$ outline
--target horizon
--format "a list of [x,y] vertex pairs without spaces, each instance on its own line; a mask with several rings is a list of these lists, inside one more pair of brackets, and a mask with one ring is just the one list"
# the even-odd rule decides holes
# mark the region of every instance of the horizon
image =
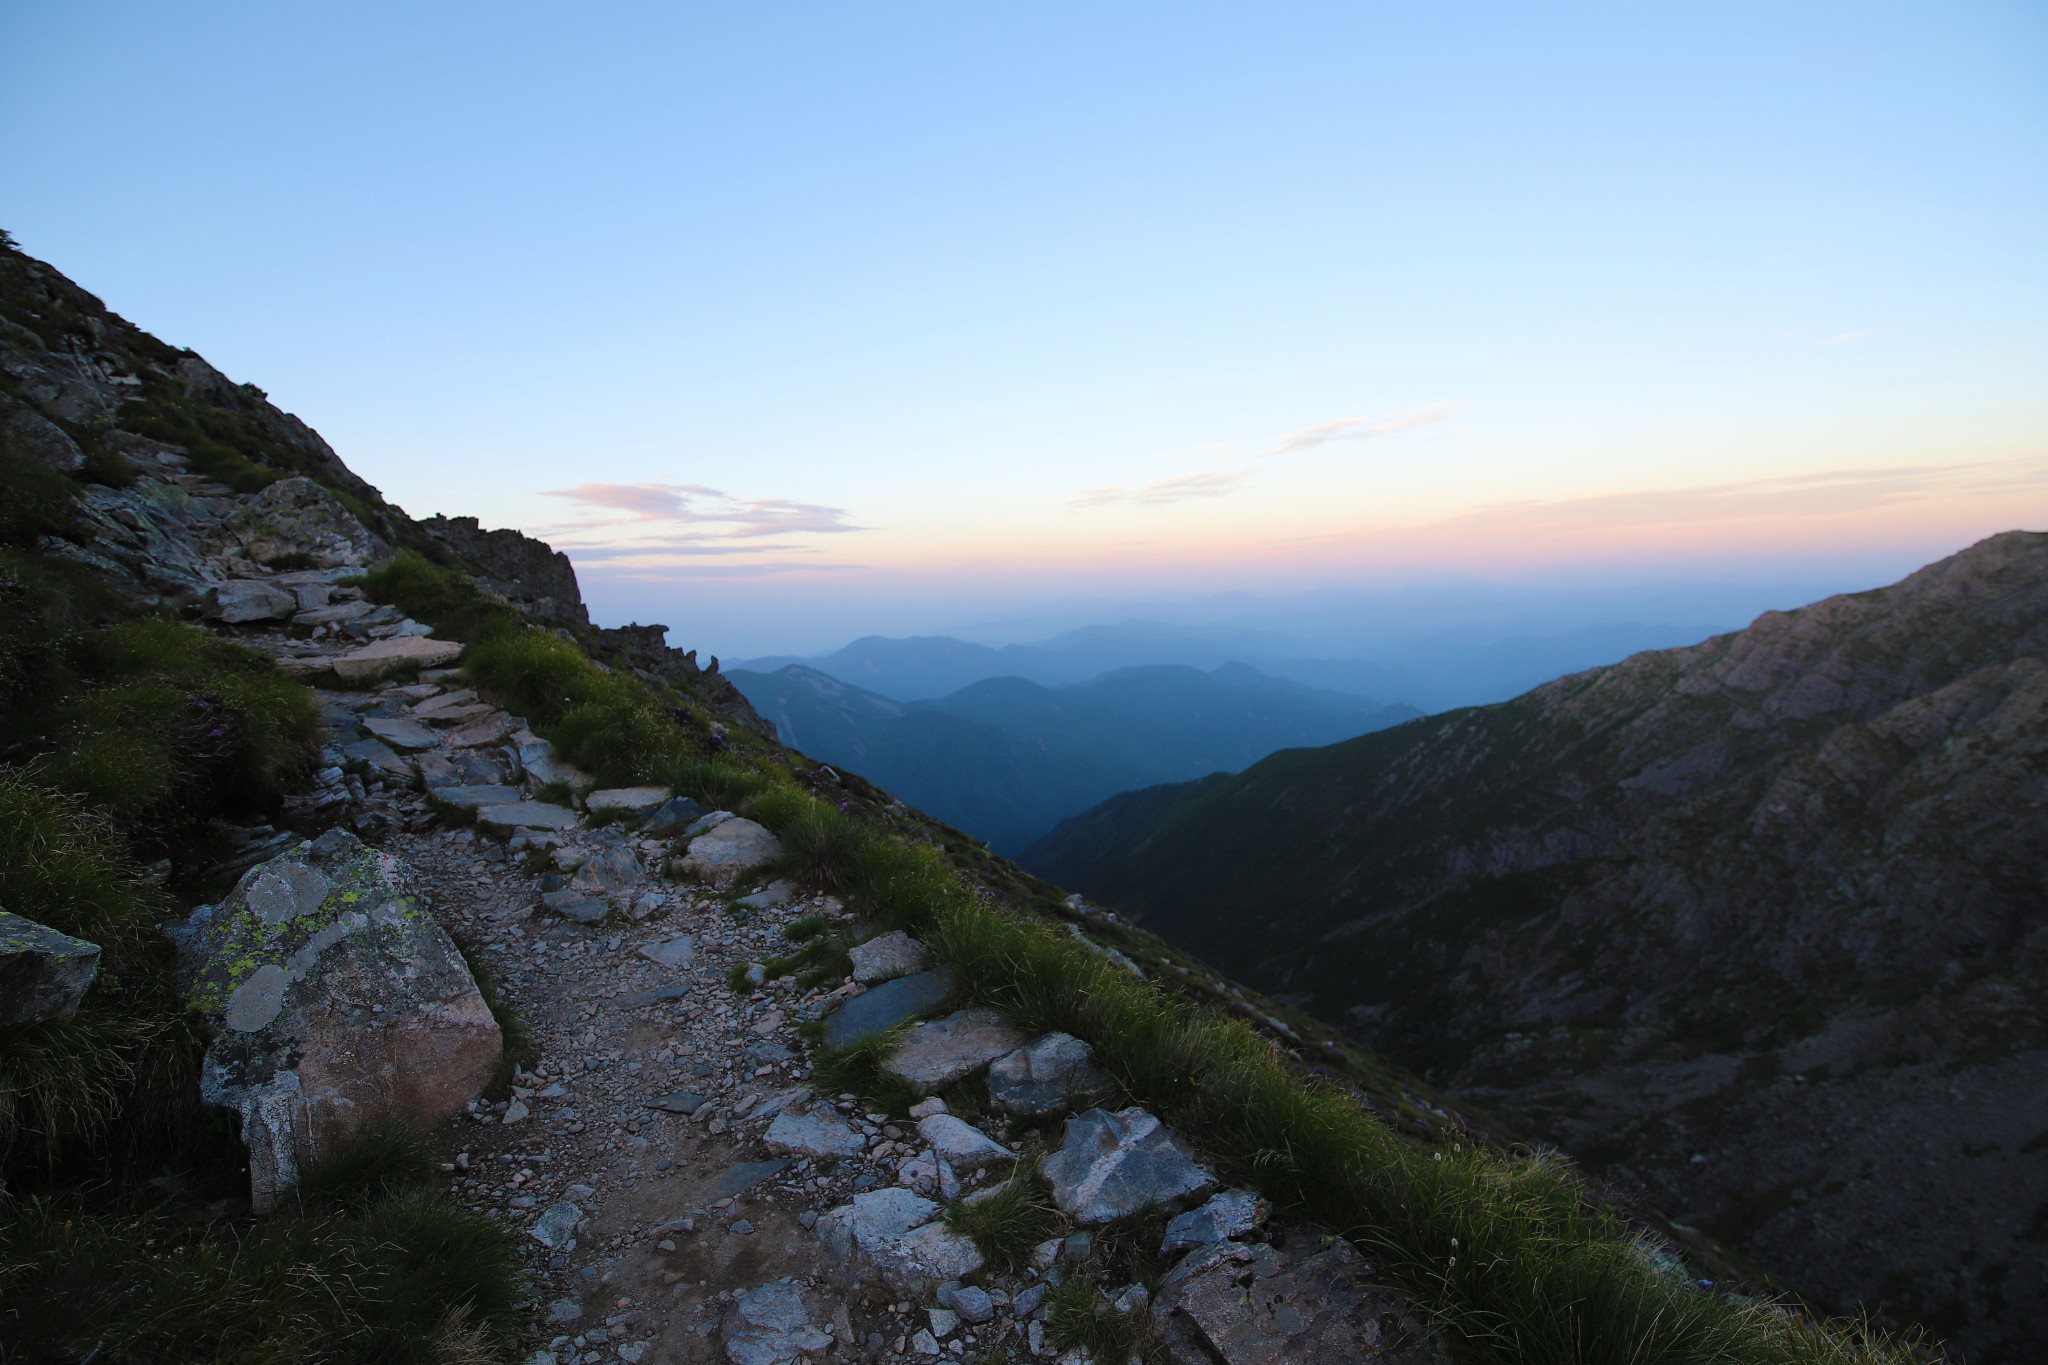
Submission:
[[[467,515],[541,536],[569,553],[598,621],[660,621],[705,656],[818,655],[870,633],[1020,642],[1134,614],[1293,610],[1319,593],[1381,604],[1327,612],[1325,637],[1408,597],[1506,621],[1550,598],[1552,620],[1739,628],[1761,611],[1889,582],[1997,531],[2048,524],[2048,183],[2048,14],[2023,6],[1641,9],[1583,4],[1537,17],[1503,4],[1372,15],[1337,7],[1090,10],[711,13],[636,4],[567,20],[536,5],[288,13],[242,3],[184,15],[133,3],[10,14],[0,60],[16,150],[2,227],[142,327],[267,390],[409,513]],[[147,133],[175,110],[178,154]]]

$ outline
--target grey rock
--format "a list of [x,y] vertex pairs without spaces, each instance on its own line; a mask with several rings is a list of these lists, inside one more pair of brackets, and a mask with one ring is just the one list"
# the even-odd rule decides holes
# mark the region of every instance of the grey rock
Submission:
[[388,676],[410,668],[431,668],[451,663],[462,655],[461,643],[418,637],[401,637],[372,643],[335,659],[331,665],[337,676],[348,681],[369,681]]
[[688,983],[679,983],[665,987],[626,995],[619,998],[619,1008],[634,1009],[685,997],[691,989]]
[[1150,1208],[1169,1204],[1215,1185],[1215,1177],[1197,1165],[1156,1118],[1138,1107],[1113,1112],[1094,1108],[1067,1120],[1063,1145],[1039,1168],[1052,1187],[1055,1204],[1067,1215],[1083,1225],[1101,1225]]
[[583,1219],[583,1211],[574,1202],[562,1201],[551,1205],[541,1213],[529,1230],[529,1235],[543,1246],[552,1249],[562,1249],[573,1239],[576,1229]]
[[974,1171],[998,1164],[1017,1161],[1017,1154],[994,1141],[968,1123],[950,1114],[940,1114],[923,1118],[918,1125],[920,1134],[936,1153],[958,1171]]
[[208,618],[230,624],[287,619],[296,611],[296,600],[293,595],[260,580],[241,579],[220,583],[207,590],[202,605],[203,614]]
[[381,741],[374,738],[365,738],[342,745],[341,752],[346,759],[362,763],[387,775],[410,783],[416,772],[412,763],[401,757]]
[[855,1156],[865,1150],[866,1140],[828,1108],[801,1115],[785,1111],[776,1114],[763,1137],[764,1145],[771,1151],[823,1158],[845,1158]]
[[904,1040],[884,1063],[884,1069],[906,1082],[922,1095],[961,1080],[989,1062],[1018,1048],[1025,1040],[999,1013],[982,1007],[958,1011],[944,1019],[914,1026]]
[[1161,1247],[1162,1254],[1170,1254],[1239,1237],[1257,1228],[1270,1214],[1270,1204],[1253,1190],[1232,1189],[1219,1192],[1203,1205],[1178,1216],[1169,1222]]
[[574,828],[580,823],[576,812],[568,808],[543,802],[525,801],[505,805],[481,807],[477,813],[480,824],[501,829],[533,829],[562,830]]
[[926,1309],[927,1319],[933,1336],[943,1340],[959,1329],[960,1315],[950,1309],[941,1307]]
[[499,784],[477,785],[456,785],[433,788],[430,793],[435,801],[455,808],[473,810],[488,806],[516,804],[522,799],[518,788]]
[[751,910],[766,910],[785,904],[796,894],[796,887],[790,881],[777,879],[761,890],[736,899],[734,905]]
[[64,429],[36,410],[0,392],[0,430],[4,430],[8,447],[33,463],[61,473],[73,473],[84,467],[86,457],[83,451]]
[[736,1196],[789,1168],[793,1164],[789,1158],[737,1163],[723,1171],[713,1185],[713,1199]]
[[457,749],[478,748],[496,744],[508,737],[519,725],[513,718],[500,711],[493,710],[456,728],[446,736],[448,744]]
[[1445,1365],[1452,1357],[1399,1291],[1378,1282],[1371,1268],[1347,1241],[1333,1238],[1326,1247],[1306,1255],[1271,1246],[1227,1242],[1192,1254],[1164,1278],[1151,1310],[1153,1323],[1174,1359],[1216,1361],[1226,1365],[1287,1365],[1302,1361],[1368,1360],[1396,1365]]
[[1041,1281],[1023,1288],[1013,1295],[1011,1303],[1011,1310],[1016,1317],[1027,1318],[1036,1312],[1048,1291],[1048,1284]]
[[610,912],[610,903],[602,898],[585,896],[569,890],[544,893],[541,898],[543,906],[553,913],[572,922],[588,925],[602,923]]
[[782,857],[782,845],[772,832],[753,821],[735,817],[692,839],[681,864],[684,870],[714,884],[724,884],[737,877]]
[[647,1102],[649,1107],[665,1112],[686,1116],[694,1115],[708,1102],[707,1098],[694,1092],[676,1091]]
[[1094,1102],[1109,1091],[1109,1079],[1092,1061],[1090,1045],[1066,1033],[1050,1033],[992,1062],[989,1075],[990,1106],[1000,1112],[1031,1116],[1057,1113]]
[[641,835],[652,838],[667,838],[686,828],[704,815],[702,805],[688,797],[678,796],[667,801],[649,815],[641,827]]
[[561,783],[578,790],[593,785],[594,779],[556,756],[549,742],[534,735],[529,730],[518,730],[507,737],[525,775],[538,785]]
[[794,1365],[805,1357],[826,1352],[834,1340],[823,1324],[827,1320],[820,1297],[793,1279],[785,1278],[737,1294],[722,1320],[721,1335],[727,1360],[733,1365]]
[[884,934],[852,947],[849,952],[855,980],[864,984],[874,984],[924,971],[931,961],[926,947],[901,930]]
[[97,944],[62,933],[40,923],[0,909],[0,1029],[72,1017],[97,974],[101,950]]
[[990,1321],[994,1315],[994,1305],[990,1296],[984,1289],[974,1286],[961,1286],[948,1292],[942,1291],[940,1301],[959,1315],[962,1320],[972,1325],[977,1325]]
[[391,554],[390,547],[368,530],[332,493],[310,478],[297,476],[276,481],[242,502],[231,527],[251,558],[264,564],[289,556],[306,556],[321,568],[366,566]]
[[669,796],[667,787],[642,787],[619,788],[591,791],[585,799],[586,809],[593,813],[619,811],[634,815],[647,814],[662,806]]
[[621,898],[639,883],[643,874],[637,857],[630,848],[616,847],[603,850],[585,861],[576,871],[570,887],[586,895],[599,895],[615,899]]
[[654,944],[644,944],[637,950],[641,956],[664,967],[677,968],[687,967],[693,964],[695,959],[695,943],[692,935],[679,935]]
[[388,717],[369,717],[361,721],[363,728],[392,748],[402,752],[413,752],[431,749],[439,744],[439,736],[431,729],[415,721]]
[[920,1194],[949,1202],[959,1197],[961,1192],[958,1176],[951,1166],[934,1151],[928,1149],[903,1160],[898,1168],[896,1184],[914,1190]]
[[845,1047],[882,1033],[945,1002],[957,987],[957,979],[949,968],[943,968],[892,981],[843,1003],[826,1019],[825,1044],[832,1049]]
[[300,610],[292,618],[294,624],[308,626],[341,624],[368,616],[375,608],[367,601],[358,600],[317,606]]
[[423,905],[407,865],[337,829],[249,869],[222,903],[201,907],[173,935],[179,946],[179,988],[214,1028],[202,1068],[201,1095],[208,1102],[238,1111],[249,1156],[252,1205],[266,1212],[306,1162],[333,1150],[365,1123],[388,1117],[431,1127],[454,1115],[490,1078],[502,1050],[501,1034],[461,955]]
[[938,1218],[939,1205],[900,1186],[858,1193],[851,1203],[832,1209],[819,1219],[816,1232],[843,1277],[851,1286],[874,1276],[896,1293],[920,1298],[941,1281],[961,1278],[981,1268],[982,1258],[971,1240],[949,1230]]

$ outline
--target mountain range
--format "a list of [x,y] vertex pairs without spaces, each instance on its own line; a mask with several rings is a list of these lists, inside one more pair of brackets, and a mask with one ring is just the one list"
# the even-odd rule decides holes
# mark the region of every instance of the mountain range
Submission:
[[1276,754],[1239,775],[1123,795],[1060,826],[1021,860],[1273,994],[1343,1026],[1355,1036],[1832,1297],[1920,1320],[1982,1353],[2020,1359],[2048,1323],[2048,660],[2048,534],[2013,532],[1988,539],[1893,586],[1763,616],[1747,630],[1560,679],[1507,703],[1450,712],[1327,748]]
[[1206,671],[1179,664],[1120,669],[1090,681],[1056,688],[1015,677],[986,678],[937,699],[904,702],[851,685],[815,669],[791,663],[769,674],[733,668],[724,674],[789,744],[825,762],[853,770],[1005,854],[1016,853],[1069,816],[1118,792],[1220,771],[1235,771],[1283,747],[1327,744],[1399,723],[1419,712],[1270,677],[1239,663]]

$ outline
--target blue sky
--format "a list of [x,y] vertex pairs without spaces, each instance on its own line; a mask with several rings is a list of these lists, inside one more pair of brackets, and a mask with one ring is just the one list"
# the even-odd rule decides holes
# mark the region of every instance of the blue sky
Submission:
[[14,5],[0,9],[0,106],[10,131],[0,225],[139,323],[267,390],[408,511],[472,514],[567,544],[601,617],[669,620],[688,644],[730,654],[825,647],[865,630],[937,629],[1014,604],[1361,586],[1436,574],[1514,582],[1738,579],[1874,584],[1997,529],[2048,524],[2048,11],[2036,4],[1399,5]]

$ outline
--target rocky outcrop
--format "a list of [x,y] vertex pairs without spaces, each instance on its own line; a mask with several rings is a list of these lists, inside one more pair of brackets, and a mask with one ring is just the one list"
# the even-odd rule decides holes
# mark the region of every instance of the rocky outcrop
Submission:
[[369,530],[332,492],[307,477],[285,478],[265,487],[241,505],[229,526],[251,559],[265,566],[290,561],[295,568],[364,568],[391,555],[391,547]]
[[40,923],[0,910],[0,1029],[71,1018],[97,975],[101,950],[98,945],[60,932]]
[[405,865],[338,829],[246,872],[226,901],[199,909],[177,932],[182,989],[215,1030],[203,1064],[202,1094],[209,1102],[238,1111],[249,1153],[252,1206],[263,1212],[296,1180],[299,1172],[375,1119],[395,1118],[430,1127],[457,1113],[486,1084],[501,1055],[500,1031],[458,950],[424,907]]
[[476,568],[484,586],[542,622],[565,627],[588,627],[590,622],[569,557],[544,542],[512,529],[483,530],[477,518],[435,516],[418,522],[422,531]]

